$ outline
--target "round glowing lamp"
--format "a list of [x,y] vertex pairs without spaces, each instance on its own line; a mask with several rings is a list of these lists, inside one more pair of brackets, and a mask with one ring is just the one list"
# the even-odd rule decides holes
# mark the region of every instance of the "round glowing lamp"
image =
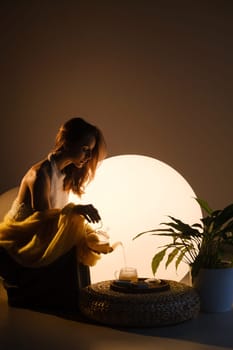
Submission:
[[[190,224],[199,221],[202,215],[200,207],[194,199],[196,195],[185,179],[173,168],[163,162],[147,156],[137,155],[120,155],[106,158],[97,170],[94,181],[87,187],[86,192],[81,201],[71,193],[70,200],[77,203],[92,203],[98,210],[102,218],[103,228],[109,233],[111,243],[118,241],[123,242],[111,254],[103,255],[101,259],[91,270],[91,283],[115,278],[115,272],[125,265],[136,267],[139,277],[152,277],[151,261],[154,255],[162,245],[168,242],[168,238],[148,234],[132,240],[139,233],[154,228],[158,228],[161,223],[169,221],[168,215],[179,218]],[[182,262],[177,272],[173,263],[166,269],[163,262],[154,277],[179,281],[189,272],[189,266]]]

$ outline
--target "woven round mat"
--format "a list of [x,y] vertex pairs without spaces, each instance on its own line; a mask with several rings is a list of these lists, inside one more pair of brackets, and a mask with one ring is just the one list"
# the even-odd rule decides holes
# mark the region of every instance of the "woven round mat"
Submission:
[[170,287],[169,290],[152,293],[126,293],[115,291],[110,288],[112,281],[104,281],[89,285],[81,290],[80,299],[80,311],[89,319],[108,325],[134,327],[148,327],[161,326],[175,324],[188,320],[194,317],[199,313],[200,307],[200,301],[197,293],[193,288],[181,283],[174,281],[166,280]]

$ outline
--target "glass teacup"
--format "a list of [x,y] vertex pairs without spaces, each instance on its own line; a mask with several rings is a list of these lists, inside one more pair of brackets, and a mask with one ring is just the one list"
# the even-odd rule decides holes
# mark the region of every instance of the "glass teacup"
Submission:
[[119,272],[119,275],[117,270],[115,276],[118,280],[123,281],[137,282],[138,280],[138,278],[137,269],[133,267],[122,267]]

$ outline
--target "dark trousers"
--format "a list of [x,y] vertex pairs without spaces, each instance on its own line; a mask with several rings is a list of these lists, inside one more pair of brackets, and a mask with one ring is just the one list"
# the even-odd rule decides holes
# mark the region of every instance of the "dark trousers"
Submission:
[[3,248],[0,248],[0,275],[3,279],[3,284],[7,292],[8,298],[8,303],[10,306],[31,308],[35,309],[40,308],[50,309],[78,311],[79,295],[80,288],[87,286],[90,282],[90,276],[89,267],[85,266],[81,264],[77,264],[75,248],[72,249],[67,253],[48,266],[37,268],[31,268],[25,267],[19,264],[13,259],[9,255]]

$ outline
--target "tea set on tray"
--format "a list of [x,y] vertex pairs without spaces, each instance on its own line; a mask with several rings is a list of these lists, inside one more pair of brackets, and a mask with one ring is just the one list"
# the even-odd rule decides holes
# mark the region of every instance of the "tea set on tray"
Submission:
[[117,270],[115,273],[115,277],[116,279],[111,282],[110,288],[115,291],[129,293],[143,293],[158,292],[170,289],[169,284],[164,280],[153,278],[139,278],[138,276],[137,269],[133,267],[122,267],[119,272],[119,274]]

